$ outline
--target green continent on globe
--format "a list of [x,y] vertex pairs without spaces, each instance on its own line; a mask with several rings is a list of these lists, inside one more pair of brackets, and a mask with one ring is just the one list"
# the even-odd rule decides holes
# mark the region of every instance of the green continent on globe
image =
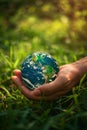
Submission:
[[32,54],[27,57],[24,61],[22,65],[22,69],[21,70],[22,74],[22,78],[25,85],[26,86],[30,89],[32,89],[32,90],[41,85],[45,83],[47,83],[53,81],[56,77],[59,70],[59,67],[55,59],[53,58],[52,57],[50,54],[42,52],[36,52]]
[[51,82],[52,80],[56,75],[55,76],[56,72],[55,70],[52,66],[48,65],[45,65],[47,66],[44,66],[43,70],[43,74],[47,75],[46,76],[46,82]]

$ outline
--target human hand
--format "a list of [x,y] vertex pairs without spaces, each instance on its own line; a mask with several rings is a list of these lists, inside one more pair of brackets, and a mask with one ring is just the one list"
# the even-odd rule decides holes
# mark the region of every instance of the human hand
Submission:
[[39,100],[41,99],[46,100],[54,100],[61,96],[65,94],[69,91],[74,87],[76,86],[76,85],[80,80],[84,73],[82,73],[80,72],[80,68],[77,63],[75,64],[76,63],[72,64],[74,63],[70,64],[64,65],[60,67],[60,71],[59,71],[57,76],[55,80],[49,83],[47,83],[43,85],[40,86],[32,91],[33,90],[30,90],[23,84],[21,76],[21,71],[19,70],[14,70],[14,72],[15,76],[12,76],[12,79],[17,86],[19,88],[20,88],[21,91],[24,96],[30,99]]

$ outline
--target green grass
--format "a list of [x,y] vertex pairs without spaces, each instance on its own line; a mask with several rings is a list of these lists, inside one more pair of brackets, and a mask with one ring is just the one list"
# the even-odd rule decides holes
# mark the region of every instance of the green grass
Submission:
[[[87,82],[83,82],[85,78],[83,77],[77,87],[75,88],[70,92],[57,100],[53,102],[51,102],[35,101],[26,99],[15,86],[11,79],[11,77],[13,74],[13,70],[16,68],[21,68],[21,64],[25,57],[29,54],[36,51],[44,51],[49,53],[56,59],[60,66],[64,64],[70,63],[75,61],[86,55],[86,51],[85,51],[84,47],[77,45],[71,45],[72,43],[68,46],[68,43],[63,42],[63,38],[67,32],[68,24],[66,23],[64,24],[57,20],[51,21],[42,21],[40,20],[35,17],[31,17],[23,21],[19,21],[15,30],[5,30],[5,31],[2,35],[1,43],[0,56],[0,130],[78,130],[82,129],[87,130],[87,124],[86,126],[87,120]],[[69,40],[71,39],[66,39]],[[68,48],[71,47],[73,48]],[[76,49],[74,48],[77,47]]]

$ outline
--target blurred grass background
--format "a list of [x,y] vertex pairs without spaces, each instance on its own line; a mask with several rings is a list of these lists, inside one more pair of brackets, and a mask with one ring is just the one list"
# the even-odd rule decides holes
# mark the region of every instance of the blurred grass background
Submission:
[[0,0],[0,130],[74,130],[78,130],[82,129],[87,130],[87,124],[86,126],[87,118],[87,82],[83,83],[84,78],[83,77],[79,85],[66,95],[60,98],[54,102],[44,102],[40,101],[36,102],[31,100],[26,99],[20,92],[20,91],[16,89],[14,84],[11,79],[11,77],[15,68],[20,68],[22,62],[27,55],[36,51],[44,51],[49,53],[58,61],[59,65],[61,65],[73,62],[87,55],[87,1],[85,0],[46,0],[48,1],[40,0]]

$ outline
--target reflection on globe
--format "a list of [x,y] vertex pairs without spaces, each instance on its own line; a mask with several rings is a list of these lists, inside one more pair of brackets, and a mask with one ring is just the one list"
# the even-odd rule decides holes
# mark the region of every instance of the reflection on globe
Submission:
[[32,90],[45,83],[47,83],[53,81],[56,77],[59,70],[58,64],[57,63],[55,59],[53,58],[52,57],[50,54],[42,52],[36,52],[32,54],[27,57],[24,61],[22,65],[21,71],[22,73],[22,79],[25,85],[26,86],[30,89]]

